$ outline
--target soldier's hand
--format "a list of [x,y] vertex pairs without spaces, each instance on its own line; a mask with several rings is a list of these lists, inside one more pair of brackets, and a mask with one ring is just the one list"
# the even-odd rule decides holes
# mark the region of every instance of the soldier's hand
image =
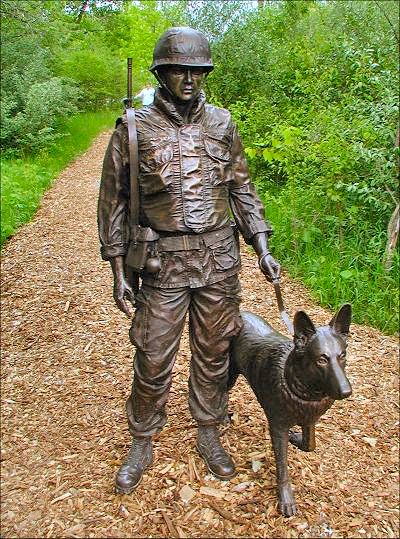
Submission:
[[261,270],[266,277],[269,282],[273,282],[275,280],[279,279],[281,271],[281,266],[273,257],[269,252],[267,252],[259,257],[258,263]]
[[116,304],[118,308],[130,318],[133,316],[133,307],[135,299],[135,296],[133,291],[127,280],[124,278],[114,279],[114,285],[113,296]]

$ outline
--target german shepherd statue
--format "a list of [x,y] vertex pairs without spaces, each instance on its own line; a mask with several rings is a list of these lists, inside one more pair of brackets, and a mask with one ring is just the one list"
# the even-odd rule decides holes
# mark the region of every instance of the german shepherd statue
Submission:
[[[248,312],[242,312],[243,328],[232,344],[230,360],[229,389],[233,387],[239,374],[243,375],[248,381],[267,417],[276,462],[279,511],[288,518],[296,513],[296,505],[288,473],[287,455],[289,442],[302,451],[313,451],[315,447],[315,423],[332,405],[335,400],[349,397],[353,391],[345,373],[347,339],[351,320],[351,304],[344,304],[327,326],[316,328],[306,313],[299,310],[294,317],[294,341],[277,332],[261,317]],[[289,430],[295,425],[302,426],[302,433]]]

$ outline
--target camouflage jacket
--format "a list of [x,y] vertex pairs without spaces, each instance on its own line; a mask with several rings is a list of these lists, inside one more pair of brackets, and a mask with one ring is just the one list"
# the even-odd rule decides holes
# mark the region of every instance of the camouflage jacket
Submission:
[[[163,267],[159,275],[152,277],[144,275],[144,280],[158,286],[203,286],[208,283],[215,282],[238,271],[240,265],[238,249],[234,247],[231,234],[223,234],[224,238],[219,237],[214,247],[209,232],[227,229],[232,215],[244,238],[248,243],[254,234],[261,232],[272,233],[271,227],[264,217],[264,208],[249,177],[248,169],[241,142],[234,124],[228,111],[205,103],[205,97],[202,92],[194,104],[186,122],[168,98],[158,89],[153,104],[136,111],[139,157],[140,224],[152,228],[163,236],[197,235],[199,240],[206,234],[208,239],[207,244],[201,241],[198,248],[182,254],[180,249],[161,252]],[[98,207],[98,218],[101,253],[104,261],[116,256],[125,256],[129,245],[129,161],[126,116],[119,120],[110,141],[104,160]],[[187,264],[192,257],[194,263]]]

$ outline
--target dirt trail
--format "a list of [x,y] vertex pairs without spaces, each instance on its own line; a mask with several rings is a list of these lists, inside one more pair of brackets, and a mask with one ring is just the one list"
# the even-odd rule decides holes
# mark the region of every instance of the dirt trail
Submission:
[[[131,383],[132,349],[127,336],[129,321],[113,306],[111,271],[99,258],[96,225],[96,203],[101,165],[109,133],[102,134],[88,151],[64,171],[45,197],[35,220],[22,228],[3,250],[2,262],[2,530],[3,537],[398,537],[398,412],[397,341],[370,328],[353,325],[349,348],[348,372],[355,391],[351,399],[336,403],[317,426],[317,449],[312,455],[289,449],[290,468],[300,514],[288,520],[277,514],[275,506],[275,476],[272,453],[263,413],[243,380],[233,389],[230,406],[234,421],[223,440],[238,464],[238,477],[226,484],[210,478],[195,450],[195,427],[187,408],[187,382],[188,344],[185,336],[176,366],[169,410],[169,422],[155,444],[156,464],[147,472],[141,485],[130,497],[113,494],[113,477],[130,444],[123,407]],[[264,316],[284,333],[270,287],[257,270],[255,258],[243,250],[243,308]],[[328,323],[332,314],[312,303],[305,289],[284,277],[283,292],[290,314],[303,307],[316,323]],[[180,490],[188,484],[196,495],[186,504],[181,500]],[[262,463],[258,472],[252,472],[252,459]]]

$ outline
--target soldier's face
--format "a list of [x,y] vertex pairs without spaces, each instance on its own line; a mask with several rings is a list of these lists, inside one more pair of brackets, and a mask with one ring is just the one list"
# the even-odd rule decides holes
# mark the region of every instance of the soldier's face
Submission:
[[178,66],[172,66],[164,70],[164,77],[165,83],[169,89],[177,99],[183,102],[187,102],[198,96],[199,92],[200,92],[205,73],[202,68],[189,68]]

